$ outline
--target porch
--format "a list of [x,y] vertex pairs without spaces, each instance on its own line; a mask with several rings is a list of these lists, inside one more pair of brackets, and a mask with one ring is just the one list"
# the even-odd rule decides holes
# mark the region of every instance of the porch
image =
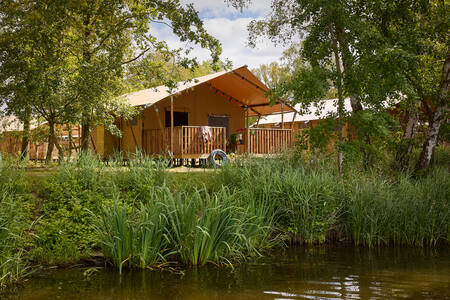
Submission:
[[149,155],[157,155],[168,156],[170,150],[173,154],[173,158],[180,159],[206,159],[213,150],[217,149],[221,149],[227,152],[234,150],[240,154],[244,153],[259,154],[271,154],[280,152],[290,147],[293,141],[293,134],[291,129],[278,129],[256,128],[245,129],[242,135],[242,139],[238,141],[236,149],[231,149],[227,142],[226,131],[226,127],[210,127],[211,137],[205,143],[200,137],[200,130],[201,126],[176,126],[162,129],[148,129],[142,131],[142,148],[143,152]]

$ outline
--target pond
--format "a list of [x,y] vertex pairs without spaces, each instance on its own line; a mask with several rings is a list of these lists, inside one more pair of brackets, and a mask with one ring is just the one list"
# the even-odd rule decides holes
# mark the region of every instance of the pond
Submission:
[[140,271],[126,272],[121,275],[113,269],[89,270],[85,268],[79,268],[60,270],[47,270],[38,272],[23,285],[7,292],[0,298],[13,299],[194,299],[378,299],[382,298],[445,299],[450,297],[450,252],[448,248],[438,250],[395,248],[372,249],[349,247],[335,247],[294,248],[276,251],[268,256],[230,268],[211,265],[204,267],[173,271]]

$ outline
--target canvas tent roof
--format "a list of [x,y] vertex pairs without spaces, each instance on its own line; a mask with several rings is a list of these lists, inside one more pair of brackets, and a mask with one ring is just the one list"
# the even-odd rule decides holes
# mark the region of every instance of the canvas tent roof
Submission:
[[269,89],[259,79],[248,70],[247,66],[243,66],[235,69],[220,72],[196,78],[190,81],[185,81],[177,83],[177,88],[171,91],[165,86],[159,86],[155,88],[146,89],[123,95],[124,98],[133,106],[138,106],[151,105],[167,98],[173,95],[176,102],[176,97],[183,92],[200,85],[207,85],[211,90],[243,108],[249,107],[249,116],[266,115],[283,112],[291,112],[296,110],[286,104],[283,109],[280,101],[273,105],[269,105],[269,99],[264,95]]
[[[12,116],[1,116],[0,119],[0,133],[6,132],[17,131],[22,131],[23,129],[23,122],[21,122],[16,116],[10,115]],[[36,121],[37,120],[32,120],[30,125],[30,129],[35,129],[38,125]]]
[[[323,119],[328,117],[330,113],[335,113],[337,112],[335,103],[337,99],[331,99],[329,100],[323,100],[322,102],[323,106],[320,110],[315,107],[314,106],[310,107],[310,113],[305,114],[297,113],[294,122],[304,122],[314,120]],[[270,115],[262,118],[259,122],[260,125],[267,124],[276,124],[281,123],[281,115]],[[293,118],[295,113],[291,112],[284,115],[284,122],[292,122]],[[350,98],[345,98],[344,108],[346,112],[351,112]],[[300,112],[301,110],[301,104],[295,105],[295,109]]]

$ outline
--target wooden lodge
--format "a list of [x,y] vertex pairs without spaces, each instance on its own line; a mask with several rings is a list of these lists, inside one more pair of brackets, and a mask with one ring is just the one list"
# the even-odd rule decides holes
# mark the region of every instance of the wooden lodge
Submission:
[[[90,145],[93,150],[105,159],[120,151],[124,156],[140,151],[147,155],[162,156],[178,159],[203,159],[208,157],[213,150],[220,149],[226,152],[247,153],[259,155],[276,153],[291,146],[294,138],[293,129],[285,127],[283,122],[276,128],[249,128],[251,123],[257,120],[261,120],[266,116],[278,116],[284,121],[284,115],[296,112],[294,108],[280,100],[271,106],[266,95],[268,88],[244,66],[239,68],[208,75],[177,84],[175,89],[171,90],[164,86],[134,92],[122,96],[128,103],[140,110],[140,114],[132,120],[116,119],[115,123],[123,134],[120,138],[112,134],[101,125],[91,131]],[[5,126],[0,133],[0,151],[18,155],[21,143],[21,123],[13,126]],[[58,142],[65,151],[78,151],[80,143],[81,126],[75,125],[71,127],[61,126],[57,128]],[[45,160],[48,145],[46,139],[39,141],[31,141],[28,147],[29,158],[33,160]],[[32,126],[31,132],[46,131],[46,123]],[[58,152],[55,146],[52,155],[53,160],[58,159]]]
[[[278,152],[291,146],[293,142],[293,131],[289,128],[267,128],[263,129],[249,128],[250,121],[256,119],[275,114],[283,115],[290,112],[295,112],[294,108],[280,100],[272,106],[266,96],[268,89],[258,78],[249,71],[247,67],[243,67],[208,75],[194,79],[188,82],[179,82],[175,90],[169,90],[164,86],[147,89],[127,94],[123,96],[131,105],[141,109],[140,115],[134,119],[128,121],[118,118],[116,124],[122,132],[122,138],[115,137],[102,127],[97,127],[92,133],[94,150],[105,158],[116,152],[133,153],[139,150],[148,155],[161,155],[181,159],[194,159],[207,158],[213,149],[219,149],[230,152],[261,154],[268,154]],[[201,137],[206,134],[206,138]]]

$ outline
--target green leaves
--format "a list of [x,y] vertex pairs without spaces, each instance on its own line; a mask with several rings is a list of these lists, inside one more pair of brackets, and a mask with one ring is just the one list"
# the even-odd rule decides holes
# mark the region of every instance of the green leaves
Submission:
[[[80,123],[84,126],[82,143],[86,151],[89,140],[89,131],[92,126],[103,125],[112,129],[114,121],[112,112],[125,118],[130,118],[138,112],[123,103],[117,97],[130,89],[127,79],[135,65],[147,60],[147,55],[164,52],[172,63],[181,64],[190,69],[198,65],[195,59],[186,59],[188,51],[183,52],[179,49],[169,49],[165,41],[161,41],[151,34],[150,27],[166,25],[184,42],[198,44],[211,52],[213,70],[219,67],[220,43],[207,33],[197,12],[192,5],[182,6],[178,0],[164,1],[110,0],[84,1],[29,1],[23,2],[10,0],[0,3],[0,97],[7,106],[8,112],[21,117],[28,107],[32,110],[32,114],[43,118],[51,125]],[[163,84],[168,84],[174,79],[169,76],[156,76],[161,74],[158,64],[144,64],[149,68],[146,72],[154,77],[148,76],[143,78],[146,82],[140,86],[151,86],[155,79]],[[149,60],[155,58],[150,55]]]

